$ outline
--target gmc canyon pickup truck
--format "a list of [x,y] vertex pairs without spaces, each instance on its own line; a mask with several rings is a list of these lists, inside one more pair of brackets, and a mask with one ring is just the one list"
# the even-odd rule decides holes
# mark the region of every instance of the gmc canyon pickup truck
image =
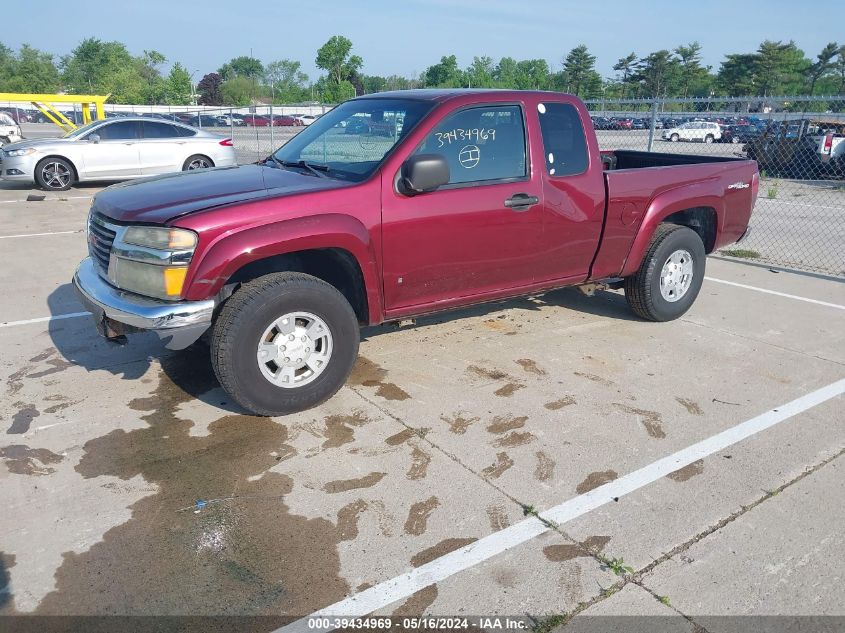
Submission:
[[357,358],[360,326],[401,320],[471,304],[542,292],[566,286],[603,283],[624,288],[631,309],[644,320],[664,321],[680,317],[696,299],[704,277],[706,253],[744,238],[759,186],[756,162],[744,159],[628,151],[600,151],[588,111],[578,98],[560,93],[481,90],[419,90],[373,94],[339,104],[260,163],[161,176],[112,186],[95,196],[88,220],[89,255],[79,266],[73,280],[82,303],[91,311],[101,334],[114,340],[139,330],[155,330],[174,349],[184,348],[207,333],[212,365],[222,386],[240,406],[258,415],[282,415],[310,408],[328,399],[344,384]]

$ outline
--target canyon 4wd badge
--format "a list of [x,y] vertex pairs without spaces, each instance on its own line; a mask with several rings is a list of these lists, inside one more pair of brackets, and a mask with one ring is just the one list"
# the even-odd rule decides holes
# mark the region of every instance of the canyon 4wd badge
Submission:
[[727,189],[745,189],[750,187],[750,183],[740,182],[733,183],[729,185],[728,185]]

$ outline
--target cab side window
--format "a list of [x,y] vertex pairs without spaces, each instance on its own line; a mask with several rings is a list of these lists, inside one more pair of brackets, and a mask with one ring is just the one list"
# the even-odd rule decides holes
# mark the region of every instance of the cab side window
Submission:
[[545,154],[547,172],[553,176],[565,176],[583,173],[587,169],[589,157],[584,131],[576,108],[570,104],[562,103],[545,103],[538,105],[538,113]]
[[450,185],[523,178],[527,176],[525,135],[522,108],[518,106],[485,106],[465,109],[447,116],[427,135],[414,154],[440,154],[447,160],[450,172]]

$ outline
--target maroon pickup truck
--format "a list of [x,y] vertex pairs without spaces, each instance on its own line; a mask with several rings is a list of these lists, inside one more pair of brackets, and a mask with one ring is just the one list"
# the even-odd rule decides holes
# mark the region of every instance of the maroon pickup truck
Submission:
[[[103,335],[114,340],[137,330],[155,330],[175,349],[184,348],[208,332],[213,366],[222,386],[243,408],[260,415],[280,415],[309,408],[331,397],[345,382],[357,357],[360,326],[400,320],[475,303],[537,293],[565,286],[603,283],[624,289],[630,306],[639,317],[659,322],[679,317],[693,304],[703,282],[706,253],[744,238],[758,190],[758,173],[755,161],[724,157],[600,150],[585,105],[575,97],[558,93],[476,90],[416,90],[368,95],[337,106],[259,164],[175,174],[112,186],[95,196],[88,220],[89,254],[76,271],[74,285]],[[387,135],[354,123],[362,120],[390,122]]]

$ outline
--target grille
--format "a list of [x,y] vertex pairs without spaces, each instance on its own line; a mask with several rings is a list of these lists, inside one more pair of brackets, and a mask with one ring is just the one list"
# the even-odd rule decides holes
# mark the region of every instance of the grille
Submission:
[[115,231],[108,226],[104,217],[97,213],[92,212],[89,217],[88,226],[88,242],[89,254],[97,264],[103,276],[107,276],[109,264],[109,260],[115,235]]

